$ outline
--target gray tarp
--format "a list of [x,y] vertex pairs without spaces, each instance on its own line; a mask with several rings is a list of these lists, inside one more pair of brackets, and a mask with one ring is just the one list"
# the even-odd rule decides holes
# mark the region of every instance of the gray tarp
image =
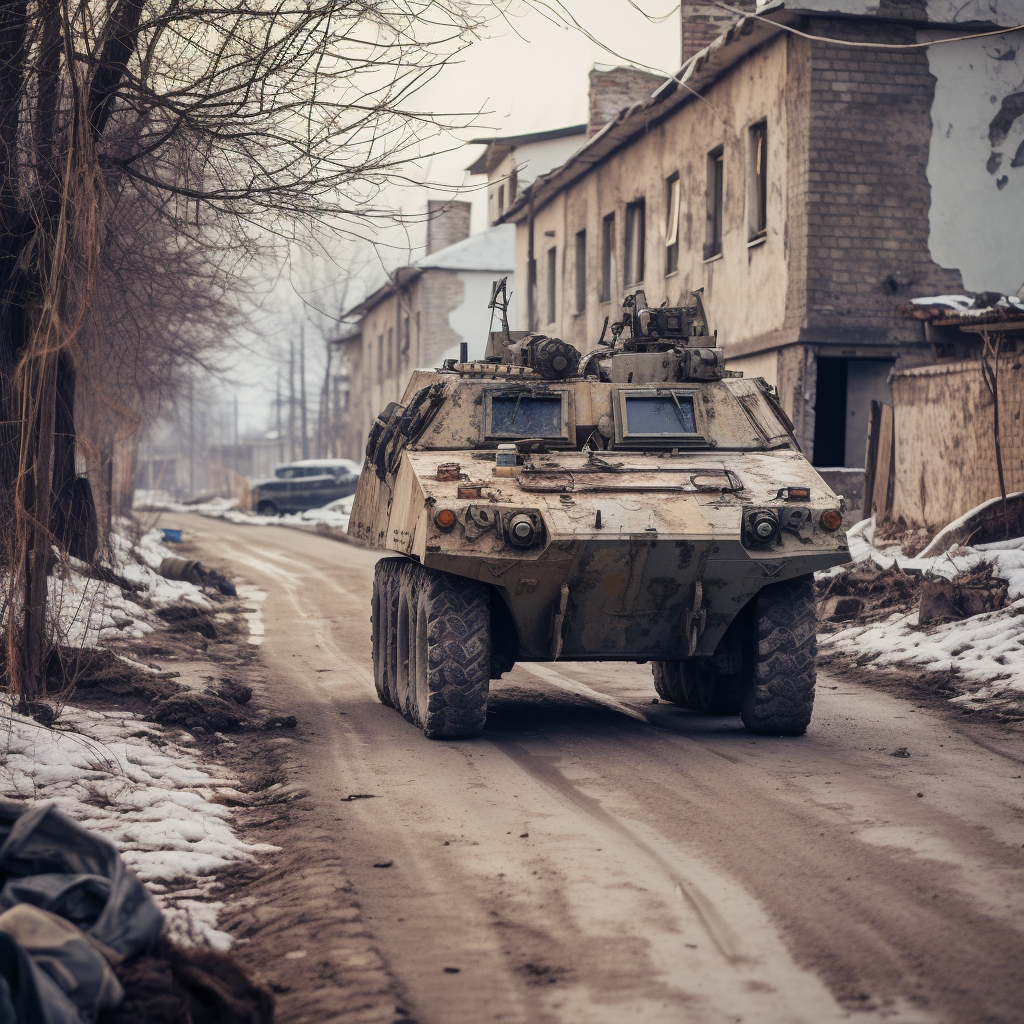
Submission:
[[0,797],[0,1024],[81,1024],[94,1021],[101,1010],[117,1004],[123,993],[109,965],[154,947],[163,925],[161,912],[110,842],[87,830],[51,806],[32,807]]

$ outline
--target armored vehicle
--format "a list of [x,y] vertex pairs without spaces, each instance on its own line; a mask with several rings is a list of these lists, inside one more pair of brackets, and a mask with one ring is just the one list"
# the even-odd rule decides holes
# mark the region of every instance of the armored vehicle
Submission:
[[812,573],[849,561],[843,523],[845,507],[801,454],[789,421],[769,383],[727,371],[698,292],[687,307],[649,307],[642,291],[625,298],[622,319],[585,355],[558,339],[508,330],[501,283],[491,301],[503,312],[504,329],[491,334],[484,361],[450,360],[439,371],[416,370],[400,403],[389,404],[372,426],[348,532],[369,546],[398,553],[377,563],[372,599],[374,673],[378,697],[434,738],[474,735],[484,727],[489,684],[519,661],[631,661],[652,663],[654,688],[663,699],[696,712],[740,715],[748,731],[800,735],[810,722],[816,674],[816,622]]

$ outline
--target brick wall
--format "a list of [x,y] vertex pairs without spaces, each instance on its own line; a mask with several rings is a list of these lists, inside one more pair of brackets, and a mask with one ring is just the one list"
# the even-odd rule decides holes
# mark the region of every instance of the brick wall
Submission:
[[[708,45],[718,36],[724,32],[736,21],[738,16],[704,0],[682,0],[680,12],[681,18],[681,63]],[[749,13],[754,13],[756,0],[732,0],[729,6]]]
[[470,216],[471,206],[469,202],[452,200],[448,201],[428,200],[427,245],[427,254],[429,255],[469,237],[470,233]]
[[[809,168],[806,199],[807,231],[807,326],[820,329],[826,341],[830,329],[859,332],[865,340],[920,341],[917,325],[894,319],[895,307],[912,296],[963,291],[960,272],[935,265],[929,251],[930,187],[926,176],[935,80],[929,72],[927,53],[848,48],[827,42],[812,43],[809,118]],[[915,41],[915,30],[890,23],[815,20],[811,30],[815,35],[886,42]]]
[[665,81],[664,77],[629,67],[620,67],[607,70],[592,69],[589,74],[589,104],[587,134],[591,136],[595,134],[624,108],[631,106],[648,98]]
[[[897,371],[892,375],[896,458],[893,518],[901,517],[910,525],[939,529],[983,502],[999,495],[994,439],[993,400],[983,380],[979,360]],[[1000,434],[1005,481],[1008,493],[1024,489],[1024,420],[1020,417],[1024,402],[1024,377],[1019,354],[1011,353],[1000,359],[999,376]]]

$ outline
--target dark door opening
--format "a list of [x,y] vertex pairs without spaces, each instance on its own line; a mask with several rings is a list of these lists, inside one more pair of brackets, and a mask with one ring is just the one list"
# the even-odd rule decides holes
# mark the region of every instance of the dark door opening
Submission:
[[817,358],[817,377],[815,411],[815,420],[812,465],[825,467],[843,467],[846,463],[846,438],[848,362],[845,358]]

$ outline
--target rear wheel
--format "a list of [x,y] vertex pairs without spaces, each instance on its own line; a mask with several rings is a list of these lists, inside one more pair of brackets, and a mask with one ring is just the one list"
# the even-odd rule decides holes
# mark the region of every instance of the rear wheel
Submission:
[[412,565],[407,571],[403,589],[397,657],[406,717],[420,725],[428,738],[451,738],[478,735],[486,720],[491,658],[489,595],[486,586]]
[[379,560],[375,567],[372,595],[371,613],[372,635],[372,654],[375,688],[379,699],[387,706],[396,707],[396,668],[394,655],[399,605],[399,579],[405,567],[411,564],[404,558],[387,558]]
[[275,516],[279,514],[278,506],[272,501],[264,500],[258,503],[256,510],[258,515],[271,516]]
[[756,733],[783,735],[802,735],[810,722],[816,681],[816,608],[812,576],[805,576],[767,586],[756,596],[753,620],[753,670],[744,681],[741,696],[741,714],[746,730]]
[[709,659],[692,659],[685,661],[653,662],[655,689],[661,698],[689,710],[710,715],[735,715],[740,713],[740,695],[739,676],[717,672]]

